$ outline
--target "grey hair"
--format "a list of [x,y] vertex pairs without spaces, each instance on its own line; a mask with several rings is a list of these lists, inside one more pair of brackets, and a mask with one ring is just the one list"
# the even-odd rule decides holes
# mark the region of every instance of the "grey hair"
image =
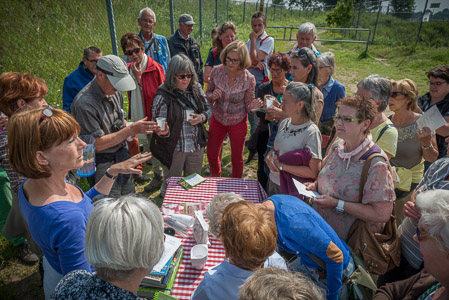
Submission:
[[[300,49],[299,49],[291,54],[291,60],[296,59],[300,61],[304,68],[308,68],[308,65],[312,65],[312,68],[308,75],[307,80],[306,78],[306,83],[309,84],[317,85],[318,75],[318,63],[317,56],[314,51],[313,52],[310,48],[304,47]],[[304,53],[300,50],[303,50],[307,52],[305,53]],[[298,53],[302,52],[301,54]]]
[[317,32],[316,28],[314,24],[309,22],[304,22],[306,23],[301,24],[298,29],[297,34],[301,33],[305,33],[308,34],[311,30],[313,33],[313,37],[315,37],[317,36]]
[[333,53],[331,52],[324,52],[317,56],[318,60],[318,62],[320,62],[326,66],[328,67],[332,67],[330,70],[330,75],[331,77],[334,73],[335,69],[335,57]]
[[98,54],[102,53],[101,49],[95,46],[90,46],[88,47],[83,50],[83,54],[84,58],[89,59],[89,55],[90,53],[94,53]]
[[244,200],[243,196],[233,193],[219,193],[213,197],[207,208],[206,212],[206,216],[209,221],[209,230],[214,236],[218,237],[220,229],[220,220],[224,210],[229,204],[237,202]]
[[184,54],[178,54],[172,57],[168,65],[166,74],[164,84],[167,89],[172,92],[176,89],[177,85],[175,75],[181,72],[184,73],[191,73],[193,76],[190,82],[189,86],[195,98],[199,99],[201,93],[200,88],[201,86],[198,81],[198,77],[192,62],[189,57]]
[[298,272],[292,272],[272,267],[259,269],[250,276],[241,287],[239,293],[239,300],[271,300],[284,299],[307,300],[320,300],[325,299],[325,291],[310,279],[304,275]]
[[376,101],[382,101],[382,104],[378,108],[378,112],[383,112],[387,108],[389,99],[391,97],[392,89],[392,84],[390,80],[377,74],[373,74],[363,79],[357,84],[357,88],[368,90],[371,92],[371,98]]
[[416,204],[421,214],[420,221],[421,224],[430,235],[437,238],[435,239],[439,244],[441,250],[449,252],[449,190],[437,189],[435,190],[428,190],[417,195],[416,200]]
[[141,9],[139,13],[139,19],[143,18],[142,17],[142,15],[144,11],[148,11],[150,13],[154,16],[154,22],[156,22],[156,15],[154,11],[150,8],[148,7],[144,7],[146,8]]
[[285,89],[285,93],[289,93],[292,97],[294,102],[297,103],[300,101],[304,101],[304,107],[303,112],[306,117],[311,118],[315,115],[316,107],[316,102],[313,96],[314,95],[313,90],[313,85],[309,85],[301,82],[290,82]]
[[161,213],[155,204],[145,199],[134,196],[124,196],[117,199],[106,198],[95,203],[94,208],[87,224],[86,235],[85,255],[88,262],[93,265],[102,279],[107,281],[121,278],[135,269],[152,269],[158,262],[164,249],[164,242],[163,221]]

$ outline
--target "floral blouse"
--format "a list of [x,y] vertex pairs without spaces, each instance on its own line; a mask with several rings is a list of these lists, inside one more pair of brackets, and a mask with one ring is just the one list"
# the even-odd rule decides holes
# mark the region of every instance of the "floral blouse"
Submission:
[[[349,164],[341,159],[338,153],[337,143],[334,143],[328,156],[325,160],[325,164],[322,168],[317,178],[318,193],[322,195],[328,195],[337,199],[349,202],[358,203],[359,199],[360,179],[365,160],[355,160],[352,158]],[[394,201],[395,198],[393,180],[386,161],[380,157],[375,157],[371,162],[363,193],[362,204],[385,201]],[[337,212],[335,209],[321,208],[316,204],[312,205],[317,211],[330,225],[335,230],[339,237],[346,241],[348,237],[348,233],[356,218],[350,214]]]
[[221,124],[225,126],[230,126],[240,123],[246,116],[249,112],[249,104],[253,101],[255,94],[255,88],[256,82],[254,76],[249,71],[245,70],[235,79],[234,85],[228,86],[229,75],[225,71],[224,65],[220,65],[213,68],[207,87],[206,95],[208,99],[210,99],[215,89],[221,89],[223,97],[213,102],[212,110],[214,118]]

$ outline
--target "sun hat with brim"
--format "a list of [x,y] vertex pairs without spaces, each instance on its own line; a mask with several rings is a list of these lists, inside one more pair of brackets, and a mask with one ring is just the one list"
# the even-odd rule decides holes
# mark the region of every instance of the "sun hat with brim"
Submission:
[[196,24],[193,19],[193,17],[189,14],[182,14],[179,19],[179,23],[183,23],[188,25],[192,25]]
[[109,80],[113,86],[117,91],[128,91],[133,90],[137,87],[133,79],[129,74],[128,69],[124,60],[117,56],[113,55],[107,55],[101,57],[98,61],[96,66],[98,70],[106,74]]

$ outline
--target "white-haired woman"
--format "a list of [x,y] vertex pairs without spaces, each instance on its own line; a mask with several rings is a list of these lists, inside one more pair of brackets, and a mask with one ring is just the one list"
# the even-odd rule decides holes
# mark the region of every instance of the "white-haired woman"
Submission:
[[388,284],[378,290],[375,297],[376,300],[387,299],[449,299],[449,210],[449,191],[445,190],[433,190],[421,193],[416,198],[416,205],[420,213],[419,223],[414,237],[415,241],[419,243],[420,253],[424,262],[424,270],[408,279]]
[[201,173],[204,149],[207,143],[206,131],[203,125],[212,116],[212,111],[199,82],[193,64],[187,56],[183,54],[179,54],[172,58],[168,66],[164,84],[160,86],[157,92],[152,105],[152,114],[154,121],[158,118],[165,118],[168,125],[164,134],[153,135],[150,147],[152,153],[164,166],[163,176],[164,180],[161,190],[161,196],[164,196],[166,187],[166,179],[173,176],[185,176],[195,173]]
[[[293,175],[297,179],[303,181],[312,181],[317,177],[321,167],[321,134],[316,124],[311,120],[315,113],[315,95],[313,91],[314,87],[300,82],[291,82],[285,89],[282,99],[281,109],[288,117],[280,122],[272,150],[266,155],[265,160],[270,171],[268,187],[268,194],[272,195],[281,193],[290,194],[294,191],[290,189]],[[288,159],[289,162],[284,163],[281,157],[286,154],[288,155],[292,154],[293,159]],[[300,154],[306,162],[299,164],[297,159]],[[281,179],[281,172],[290,178]],[[311,151],[309,153],[301,153],[305,150]],[[303,151],[295,154],[293,151]]]
[[340,99],[345,97],[345,86],[332,77],[335,71],[335,58],[333,52],[326,52],[317,56],[318,60],[318,80],[317,85],[322,93],[324,100],[324,107],[320,118],[319,127],[322,134],[329,135],[331,134],[333,119],[336,109],[336,102]]
[[143,278],[149,273],[159,260],[162,254],[164,246],[163,223],[162,216],[156,205],[149,201],[133,196],[124,196],[118,199],[105,199],[97,202],[88,222],[86,233],[86,245],[85,254],[89,263],[95,267],[96,273],[92,274],[84,270],[78,270],[68,273],[59,283],[54,292],[52,299],[138,299],[137,290]]

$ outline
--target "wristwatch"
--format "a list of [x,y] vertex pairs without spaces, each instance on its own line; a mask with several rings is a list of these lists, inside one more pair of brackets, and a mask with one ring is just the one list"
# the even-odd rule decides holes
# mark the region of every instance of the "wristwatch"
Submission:
[[338,200],[338,203],[335,209],[338,212],[343,213],[344,211],[344,203],[346,203],[342,200]]
[[283,171],[284,167],[284,163],[281,163],[280,167],[279,168],[280,171]]
[[105,172],[105,174],[104,175],[109,178],[114,180],[116,179],[118,175],[114,176],[109,173],[110,168],[108,168]]

